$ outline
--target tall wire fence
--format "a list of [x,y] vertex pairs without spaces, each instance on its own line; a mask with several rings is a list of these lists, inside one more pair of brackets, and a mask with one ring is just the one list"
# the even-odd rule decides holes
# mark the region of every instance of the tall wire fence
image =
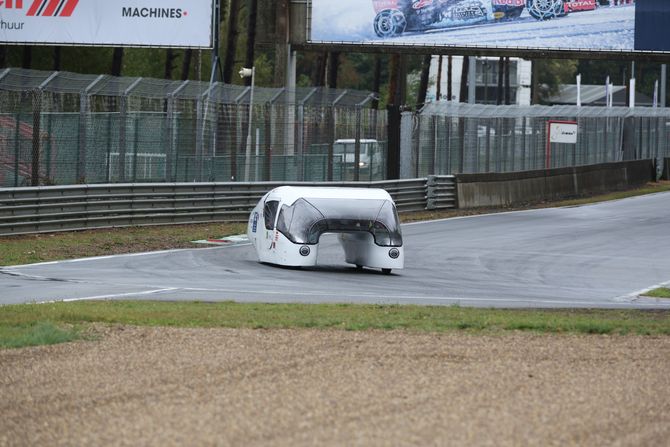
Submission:
[[0,186],[16,186],[56,184],[135,182],[380,180],[385,178],[386,112],[370,108],[374,96],[368,92],[319,88],[300,88],[293,90],[254,87],[252,104],[250,87],[191,81],[178,81],[13,69],[0,71]]
[[[405,114],[403,121],[408,130],[403,145],[412,149],[407,176],[418,177],[434,174],[505,172],[595,164],[616,161],[670,157],[670,108],[588,107],[566,106],[500,106],[461,104],[442,101],[429,104],[418,114]],[[548,143],[549,122],[562,122],[575,123],[577,127],[576,143]]]
[[[319,88],[255,88],[251,105],[251,87],[192,81],[179,81],[15,69],[0,70],[0,187],[89,183],[247,181],[370,181],[386,179],[388,154],[388,112],[372,108],[374,96],[370,92]],[[404,112],[400,127],[400,141],[393,147],[400,152],[400,178],[414,178],[461,173],[504,172],[583,165],[626,160],[670,157],[670,108],[647,108],[552,106],[512,106],[474,105],[441,101],[428,104],[418,113]],[[549,121],[575,122],[578,128],[576,144],[548,143]]]

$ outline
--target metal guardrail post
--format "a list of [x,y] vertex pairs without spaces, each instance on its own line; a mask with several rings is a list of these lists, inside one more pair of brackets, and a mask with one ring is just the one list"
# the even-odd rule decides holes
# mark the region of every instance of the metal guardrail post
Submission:
[[426,183],[426,210],[432,210],[436,209],[435,196],[436,198],[436,189],[437,183],[435,175],[428,175]]

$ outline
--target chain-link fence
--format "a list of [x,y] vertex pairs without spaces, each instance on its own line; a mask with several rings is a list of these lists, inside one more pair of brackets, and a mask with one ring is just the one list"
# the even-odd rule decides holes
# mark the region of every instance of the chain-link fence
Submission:
[[18,69],[6,69],[0,72],[0,186],[89,183],[203,181],[261,181],[380,180],[385,178],[386,112],[370,108],[373,97],[369,92],[318,88],[278,89],[254,87],[250,114],[251,88],[215,83],[88,75]]
[[[371,108],[373,97],[369,92],[315,88],[281,89],[255,88],[250,112],[251,88],[194,81],[176,81],[12,69],[0,70],[0,187],[54,184],[140,182],[253,181],[373,181],[387,178],[387,112]],[[486,106],[439,101],[427,105],[419,114],[404,113],[400,128],[400,171],[402,179],[460,173],[517,171],[649,158],[670,157],[670,108],[624,108],[557,106]],[[547,143],[549,121],[573,121],[578,127],[576,144]]]
[[[626,160],[661,158],[670,156],[670,108],[587,107],[565,106],[496,106],[461,104],[442,101],[429,104],[418,114],[404,113],[403,126],[408,129],[403,135],[403,146],[409,155],[405,172],[407,177],[421,177],[432,174],[445,174],[517,171],[593,164]],[[548,143],[549,122],[577,123],[577,143]]]

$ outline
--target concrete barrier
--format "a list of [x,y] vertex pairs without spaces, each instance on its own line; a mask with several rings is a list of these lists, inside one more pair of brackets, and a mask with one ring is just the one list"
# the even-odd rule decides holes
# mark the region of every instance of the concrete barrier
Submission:
[[665,158],[664,160],[662,173],[661,175],[661,179],[664,180],[670,180],[670,158]]
[[459,208],[492,207],[500,207],[602,193],[615,190],[621,190],[642,185],[656,179],[654,160],[638,160],[585,166],[509,173],[466,174],[456,175]]

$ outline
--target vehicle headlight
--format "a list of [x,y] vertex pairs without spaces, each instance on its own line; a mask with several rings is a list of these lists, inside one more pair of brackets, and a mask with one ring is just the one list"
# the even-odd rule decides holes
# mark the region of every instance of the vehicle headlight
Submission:
[[399,256],[400,255],[400,251],[396,248],[393,248],[389,250],[389,257],[393,259],[397,259]]
[[310,250],[309,246],[305,245],[304,245],[300,247],[299,251],[300,255],[304,256],[308,256],[309,255],[311,250]]
[[367,163],[363,162],[359,162],[359,167],[363,167],[367,166]]

